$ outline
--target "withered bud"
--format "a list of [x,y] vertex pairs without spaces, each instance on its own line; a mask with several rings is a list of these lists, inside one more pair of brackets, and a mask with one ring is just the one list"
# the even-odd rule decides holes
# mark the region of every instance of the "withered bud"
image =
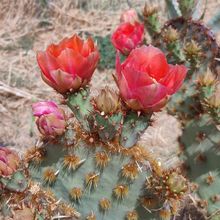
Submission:
[[153,4],[145,3],[144,9],[143,12],[143,16],[146,18],[153,15],[154,13],[155,15],[158,11],[158,6],[157,6]]
[[216,78],[214,74],[213,74],[209,68],[208,68],[206,72],[205,73],[200,75],[198,79],[198,82],[200,86],[208,86],[215,85],[216,83]]
[[179,32],[175,29],[171,27],[169,27],[164,31],[163,35],[163,39],[167,42],[169,43],[177,41],[179,38]]
[[106,114],[115,113],[118,109],[120,104],[119,99],[119,98],[118,94],[109,88],[107,87],[105,87],[105,88],[101,90],[99,95],[95,98],[95,103],[97,108],[100,112],[104,112]]
[[191,40],[191,42],[186,43],[184,47],[184,49],[185,53],[188,58],[199,57],[202,55],[201,49],[200,45],[196,42],[197,41]]

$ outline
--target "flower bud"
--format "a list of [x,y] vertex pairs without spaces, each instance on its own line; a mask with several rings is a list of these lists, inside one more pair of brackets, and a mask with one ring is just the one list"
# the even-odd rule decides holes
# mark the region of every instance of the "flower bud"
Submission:
[[136,11],[134,9],[130,9],[128,10],[123,12],[120,18],[120,21],[121,23],[128,22],[133,24],[134,23],[137,21],[138,21],[138,17]]
[[220,94],[219,96],[216,92],[216,94],[212,95],[210,99],[207,100],[207,103],[211,109],[212,108],[219,109],[220,107],[220,96],[219,98]]
[[107,114],[116,112],[119,107],[119,97],[116,92],[112,91],[110,88],[106,87],[106,88],[101,90],[100,94],[96,97],[95,101],[97,109],[101,112],[105,112],[103,113]]
[[185,192],[187,189],[187,180],[181,175],[176,172],[172,172],[168,177],[167,184],[168,185],[170,190],[174,193],[175,193],[179,194],[177,193]]
[[64,111],[57,106],[54,102],[50,101],[45,101],[41,102],[33,103],[32,107],[33,113],[37,118],[36,123],[41,134],[46,135],[44,136],[54,137],[58,135],[62,135],[65,130],[66,124],[65,114]]
[[200,57],[202,55],[201,50],[201,48],[198,44],[198,43],[193,40],[190,42],[186,43],[185,47],[184,48],[185,53],[187,57],[187,58],[191,59],[193,58]]
[[178,0],[179,6],[181,12],[184,17],[191,17],[193,13],[194,12],[197,5],[198,4],[198,0]]
[[199,85],[202,86],[206,86],[204,87],[214,85],[216,84],[216,78],[214,74],[212,73],[210,69],[209,69],[206,71],[207,72],[199,76],[198,81]]
[[153,15],[154,13],[155,15],[158,11],[158,7],[155,5],[145,3],[144,10],[143,9],[143,14],[144,18],[146,18]]
[[171,27],[169,27],[164,31],[163,35],[163,39],[167,42],[169,43],[177,41],[179,38],[179,34],[177,30]]
[[3,176],[9,176],[13,174],[18,168],[20,160],[18,156],[15,152],[10,150],[10,149],[4,147],[0,147],[0,177]]
[[114,47],[122,53],[122,54],[127,55],[134,49],[139,46],[143,42],[144,38],[144,26],[143,24],[136,21],[133,23],[127,22],[121,23],[118,27],[113,33],[111,39],[111,41]]

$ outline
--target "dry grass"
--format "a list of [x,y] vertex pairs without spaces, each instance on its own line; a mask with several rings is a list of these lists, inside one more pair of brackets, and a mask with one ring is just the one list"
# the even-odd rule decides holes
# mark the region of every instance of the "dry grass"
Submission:
[[[113,0],[109,1],[105,0],[71,0],[55,0],[46,2],[45,0],[1,0],[0,21],[0,112],[1,118],[0,141],[0,145],[12,146],[18,149],[24,148],[34,144],[36,137],[36,133],[31,112],[31,103],[36,100],[49,99],[59,100],[61,98],[54,91],[42,82],[37,65],[35,55],[37,50],[43,50],[50,42],[56,42],[64,37],[76,33],[86,32],[101,35],[105,35],[113,30],[119,21],[119,17],[122,10],[127,9],[128,5],[126,0]],[[92,84],[95,88],[105,85],[111,81],[111,75],[115,70],[111,70],[100,72],[97,69]],[[220,4],[220,0],[210,0],[208,14],[209,18],[217,9]],[[144,0],[131,1],[133,6],[140,8],[144,5]],[[160,121],[164,122],[164,117],[162,113]],[[157,132],[157,129],[153,129],[149,132]],[[162,5],[163,1],[157,1]]]

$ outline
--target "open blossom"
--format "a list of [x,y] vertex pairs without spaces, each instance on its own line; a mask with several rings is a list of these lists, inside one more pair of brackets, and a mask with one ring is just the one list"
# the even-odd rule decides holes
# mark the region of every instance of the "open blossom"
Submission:
[[37,102],[32,105],[33,115],[37,117],[36,123],[41,134],[46,135],[44,136],[54,137],[58,135],[61,135],[65,131],[66,123],[65,115],[63,110],[57,106],[55,102],[49,101],[43,101],[41,102]]
[[13,174],[18,168],[20,161],[20,160],[17,154],[11,150],[7,148],[4,147],[0,147],[0,177],[3,176],[9,176]]
[[52,44],[47,47],[46,51],[37,53],[37,60],[42,72],[42,79],[50,86],[60,93],[65,93],[70,90],[76,91],[78,89],[82,86],[86,85],[90,80],[99,60],[99,53],[91,37],[84,41],[76,35],[74,35],[70,38],[66,38],[62,40],[59,44]]
[[151,46],[144,46],[146,45],[140,47],[133,50],[127,58],[121,65],[120,60],[118,54],[116,60],[117,79],[117,83],[122,97],[125,102],[131,109],[144,111],[148,112],[155,111],[159,111],[166,103],[169,96],[175,93],[179,89],[183,82],[187,72],[187,68],[183,65],[172,65],[168,64],[165,56],[162,51],[155,47]]
[[118,50],[125,55],[127,55],[134,49],[143,42],[144,36],[144,25],[138,22],[139,21],[134,21],[133,23],[129,22],[125,22],[120,24],[118,28],[116,29],[111,38],[112,43],[117,50]]
[[134,9],[130,9],[126,11],[125,11],[121,14],[120,21],[122,23],[126,22],[133,23],[136,21],[138,21],[138,16],[135,10]]

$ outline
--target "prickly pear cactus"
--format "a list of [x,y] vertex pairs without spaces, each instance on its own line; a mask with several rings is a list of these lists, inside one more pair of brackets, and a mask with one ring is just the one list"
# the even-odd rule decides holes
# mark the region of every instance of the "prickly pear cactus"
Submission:
[[[57,45],[50,45],[46,51],[38,53],[37,57],[44,81],[62,95],[64,104],[73,112],[69,114],[51,100],[33,104],[33,112],[41,136],[35,147],[29,148],[21,160],[11,152],[0,148],[0,208],[5,218],[42,219],[56,219],[109,220],[176,219],[185,219],[187,207],[183,208],[184,202],[190,200],[196,208],[204,208],[208,214],[208,219],[219,219],[220,196],[219,153],[220,134],[219,130],[220,116],[220,104],[218,92],[219,47],[211,31],[199,20],[193,20],[197,2],[193,0],[177,1],[173,7],[180,16],[167,21],[163,26],[160,22],[158,7],[146,4],[140,17],[131,9],[123,15],[123,26],[115,36],[114,41],[118,41],[117,50],[124,51],[124,55],[115,55],[115,49],[111,43],[110,36],[96,38],[99,52],[91,37],[84,41],[79,36],[75,35],[62,41]],[[169,113],[177,116],[183,128],[183,134],[180,138],[181,151],[180,156],[184,166],[166,169],[153,154],[139,144],[140,137],[152,123],[151,116],[166,105]],[[120,92],[119,94],[107,87],[101,90],[97,97],[91,97],[89,83],[100,58],[100,69],[115,67],[116,58],[116,73],[115,80]],[[163,52],[152,46],[142,46],[144,35],[142,29],[134,30],[139,19],[143,21],[151,39],[151,44],[160,48]],[[179,92],[173,95],[181,85],[187,72],[185,65],[189,70],[184,83]],[[193,183],[189,182],[183,174],[184,170],[186,175]],[[126,60],[120,64],[120,56]],[[155,55],[155,60],[150,57]]]

